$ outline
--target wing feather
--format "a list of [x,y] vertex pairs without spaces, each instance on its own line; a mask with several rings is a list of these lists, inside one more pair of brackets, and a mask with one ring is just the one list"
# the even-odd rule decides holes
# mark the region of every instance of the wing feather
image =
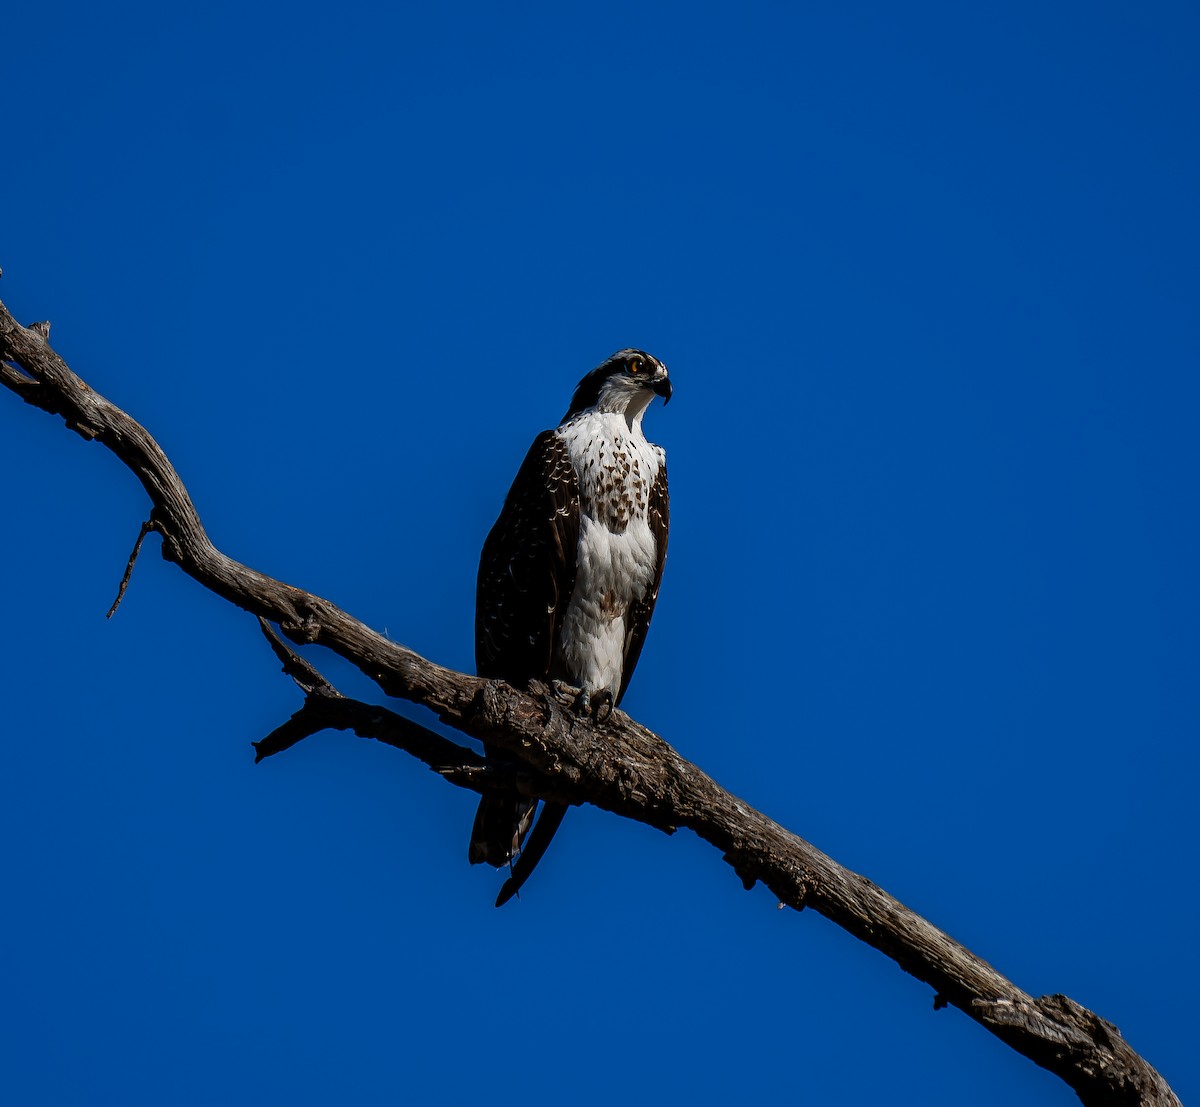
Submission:
[[[551,430],[535,439],[512,484],[500,514],[483,546],[477,580],[476,625],[476,671],[481,676],[503,679],[521,687],[532,678],[547,679],[555,644],[575,582],[580,502],[578,480],[562,440]],[[468,855],[471,863],[507,864],[520,849],[533,821],[535,802],[514,792],[497,791],[482,796],[474,823]],[[538,823],[540,847],[514,873],[500,902],[517,891],[549,843],[565,809],[546,807]],[[493,755],[485,742],[485,754]]]
[[476,667],[478,675],[503,679],[518,684],[547,677],[554,646],[575,582],[575,563],[580,523],[579,483],[564,444],[554,431],[545,431],[535,439],[511,486],[501,512],[483,546],[477,581],[476,624]]
[[627,617],[621,688],[616,700],[618,706],[626,691],[643,647],[662,581],[668,541],[669,523],[669,494],[665,456],[660,455],[660,464],[657,477],[650,490],[647,511],[648,522],[656,543],[657,560],[654,578],[644,597],[631,606]]

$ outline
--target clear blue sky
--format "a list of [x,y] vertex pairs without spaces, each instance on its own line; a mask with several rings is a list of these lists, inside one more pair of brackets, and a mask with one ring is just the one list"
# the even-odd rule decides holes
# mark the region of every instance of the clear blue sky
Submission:
[[[1187,4],[357,5],[19,5],[5,14],[0,296],[22,320],[52,319],[54,344],[82,376],[149,426],[184,476],[217,545],[260,570],[318,592],[438,662],[469,669],[476,554],[530,439],[561,415],[577,377],[619,346],[641,345],[670,364],[677,395],[645,421],[671,460],[674,529],[661,603],[625,707],[728,787],[923,913],[1034,994],[1063,991],[1116,1023],[1187,1099],[1200,1096],[1195,1060],[1198,671],[1200,239],[1200,16]],[[147,502],[114,458],[0,393],[5,612],[0,829],[5,876],[0,1067],[13,1104],[880,1102],[1066,1105],[1075,1097],[874,952],[815,915],[779,911],[763,888],[747,894],[713,849],[586,809],[573,812],[521,902],[494,911],[498,875],[465,864],[473,800],[393,750],[326,734],[258,767],[249,748],[300,704],[250,619],[162,563],[152,538],[118,617],[104,619]],[[310,655],[348,693],[369,691],[346,665],[319,651]]]

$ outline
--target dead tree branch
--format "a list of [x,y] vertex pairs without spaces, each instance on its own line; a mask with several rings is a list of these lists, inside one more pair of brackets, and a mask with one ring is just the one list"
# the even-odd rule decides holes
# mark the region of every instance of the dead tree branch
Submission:
[[146,536],[152,531],[154,526],[153,521],[148,519],[142,525],[128,560],[126,568],[120,583],[117,595],[105,617],[111,619],[119,608],[131,579],[134,567]]
[[[326,600],[264,575],[224,555],[208,538],[183,483],[154,439],[143,427],[77,377],[47,343],[48,326],[22,328],[0,303],[0,382],[27,402],[64,419],[70,429],[109,448],[140,480],[152,504],[149,527],[162,535],[162,555],[215,594],[274,624],[295,642],[321,644],[353,663],[388,695],[422,704],[460,732],[509,752],[516,764],[515,781],[525,793],[570,804],[587,803],[666,831],[685,826],[719,849],[747,888],[761,880],[783,904],[817,911],[884,954],[936,991],[935,1006],[954,1005],[1016,1050],[1063,1079],[1086,1105],[1179,1105],[1163,1078],[1125,1043],[1116,1027],[1062,995],[1031,997],[986,963],[865,878],[845,869],[803,840],[733,796],[657,736],[618,711],[601,727],[580,718],[551,690],[537,685],[527,691],[448,670],[383,637]],[[261,759],[323,728],[347,729],[388,742],[424,761],[458,784],[480,790],[489,786],[477,755],[382,708],[343,698],[309,665],[276,639],[276,653],[306,693],[305,706],[257,747]]]
[[264,739],[254,743],[256,763],[292,747],[296,743],[323,730],[349,730],[361,737],[377,740],[412,755],[451,782],[480,793],[497,788],[520,788],[540,794],[554,790],[543,778],[524,767],[489,759],[385,708],[343,696],[311,663],[301,657],[277,636],[268,622],[259,618],[261,628],[287,675],[306,693],[302,707]]

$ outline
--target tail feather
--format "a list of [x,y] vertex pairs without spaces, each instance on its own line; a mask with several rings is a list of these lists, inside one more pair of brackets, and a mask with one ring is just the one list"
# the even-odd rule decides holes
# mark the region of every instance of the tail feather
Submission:
[[567,806],[546,802],[543,806],[541,815],[535,826],[527,848],[521,852],[498,896],[495,906],[500,907],[518,893],[544,854],[566,813]]
[[533,821],[536,801],[507,792],[484,795],[481,799],[473,825],[468,855],[470,864],[486,863],[498,867],[506,866],[520,850]]

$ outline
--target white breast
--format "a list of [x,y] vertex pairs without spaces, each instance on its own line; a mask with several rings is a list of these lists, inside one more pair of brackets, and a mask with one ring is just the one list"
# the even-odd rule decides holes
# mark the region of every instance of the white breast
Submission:
[[647,521],[648,495],[665,461],[662,449],[646,441],[638,419],[631,428],[622,414],[588,413],[561,427],[557,432],[564,442],[580,482],[581,521],[575,585],[562,626],[556,659],[563,678],[592,693],[605,689],[615,697],[620,691],[626,637],[626,619],[631,604],[643,598],[655,579],[658,556],[657,544]]

